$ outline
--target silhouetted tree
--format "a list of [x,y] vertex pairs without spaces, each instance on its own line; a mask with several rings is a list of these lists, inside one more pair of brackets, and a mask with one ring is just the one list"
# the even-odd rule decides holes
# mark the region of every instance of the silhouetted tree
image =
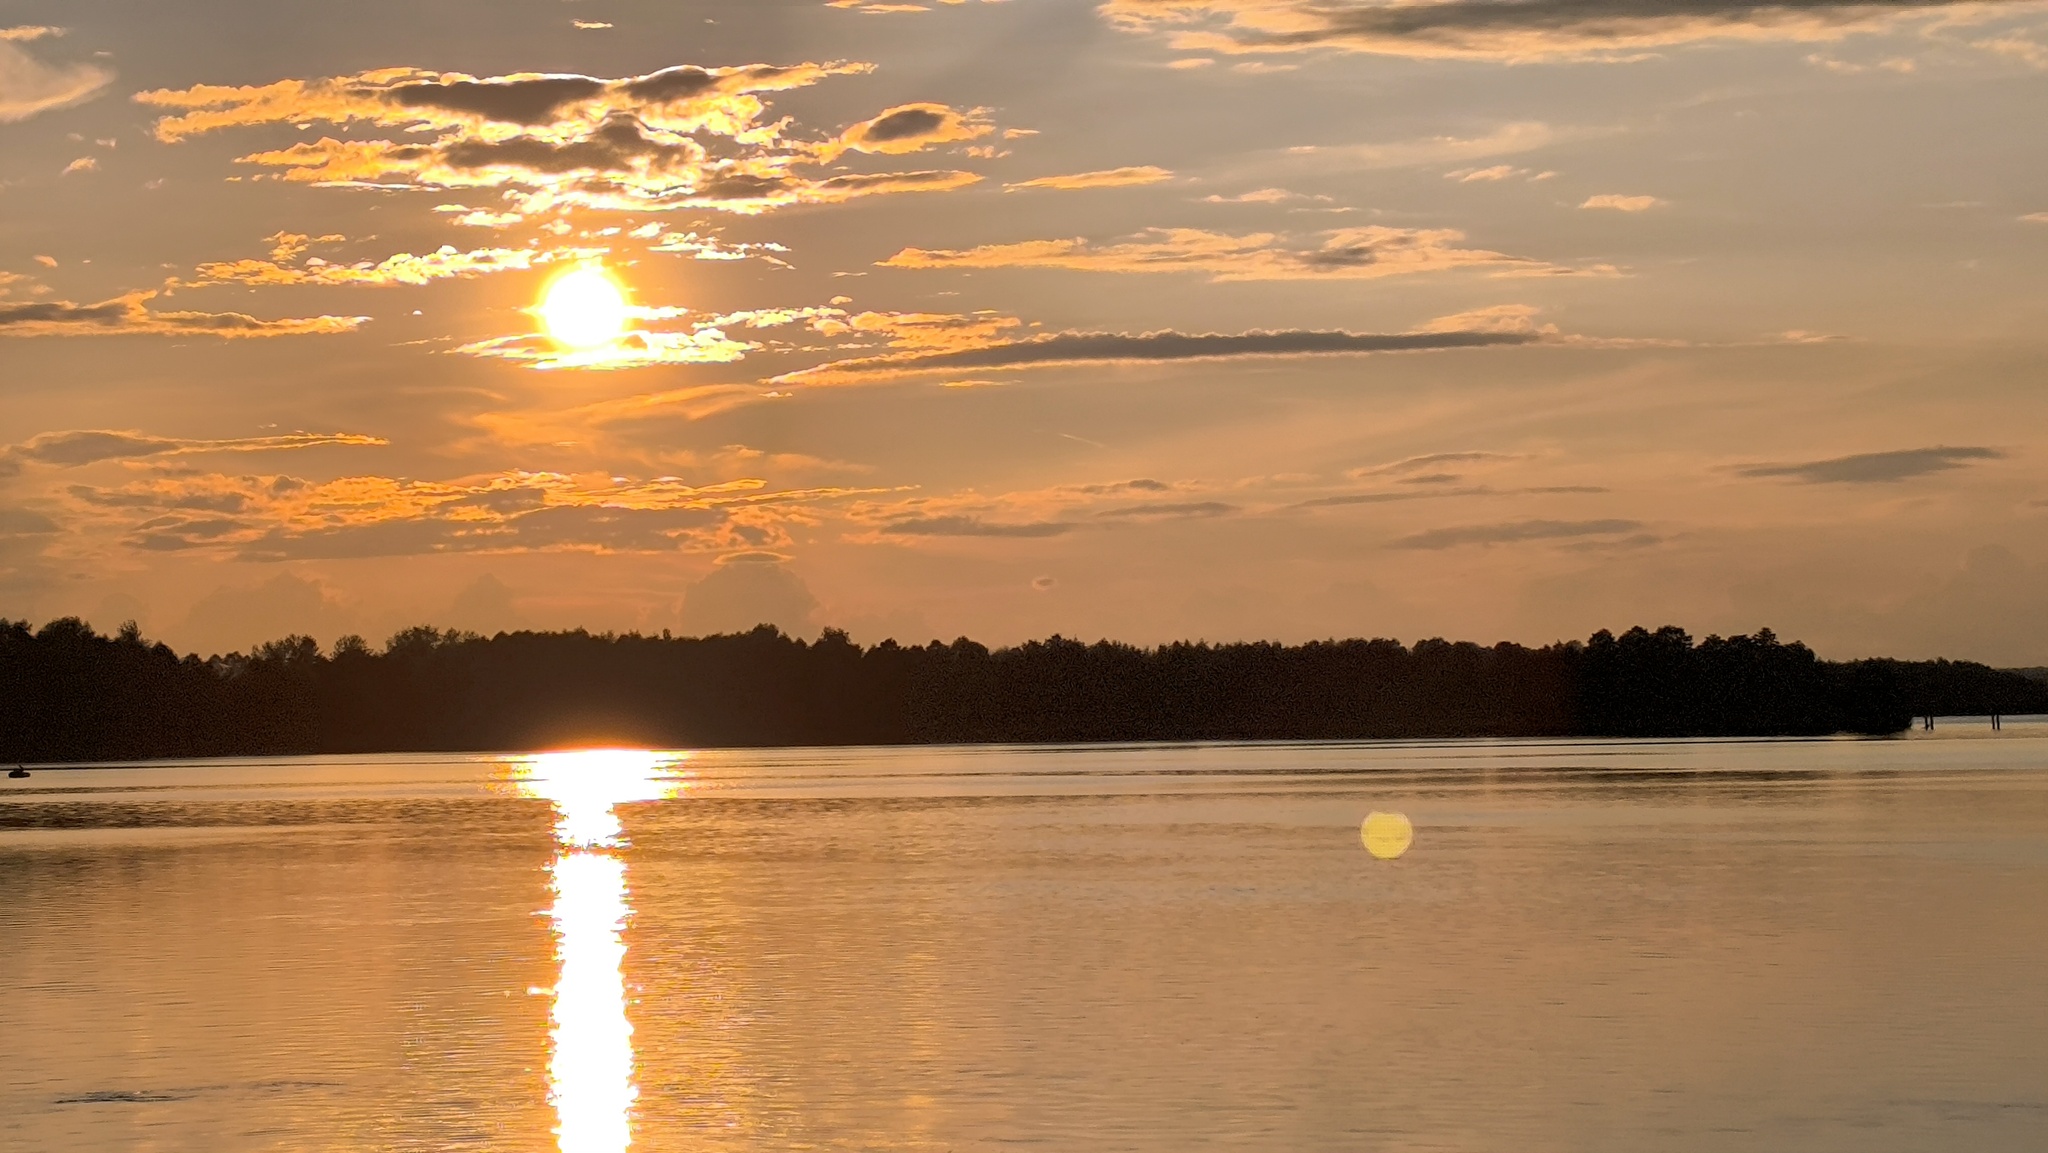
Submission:
[[747,632],[694,638],[582,632],[472,634],[420,626],[396,632],[379,651],[356,635],[340,638],[326,655],[311,637],[289,636],[251,650],[203,659],[147,642],[131,621],[109,638],[68,617],[32,631],[27,621],[0,621],[0,760],[68,761],[325,752],[504,750],[593,741],[669,746],[1570,736],[1665,737],[1899,732],[1918,713],[2048,712],[2048,682],[1967,662],[1828,661],[1769,632],[1696,641],[1671,625],[1537,647],[1445,641],[1327,640],[1300,645],[1177,643],[1150,649],[1056,636],[994,651],[970,640],[862,647],[836,629],[809,643],[763,625]]

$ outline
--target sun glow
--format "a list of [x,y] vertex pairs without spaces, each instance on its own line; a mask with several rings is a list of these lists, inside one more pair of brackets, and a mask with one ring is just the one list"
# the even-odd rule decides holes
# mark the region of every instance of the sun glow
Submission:
[[605,347],[619,340],[626,332],[631,309],[624,290],[617,280],[600,265],[586,264],[564,273],[549,284],[536,310],[549,336],[559,344],[572,349],[587,350]]

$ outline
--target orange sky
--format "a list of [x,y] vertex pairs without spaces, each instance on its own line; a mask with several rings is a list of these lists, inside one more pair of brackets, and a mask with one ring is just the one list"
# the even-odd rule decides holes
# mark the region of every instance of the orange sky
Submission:
[[[925,3],[628,0],[165,6],[0,1],[0,616],[137,619],[151,636],[213,652],[292,632],[381,636],[405,625],[673,630],[845,626],[861,641],[1066,634],[1139,641],[1377,635],[1544,641],[1643,622],[1725,632],[1769,626],[1838,657],[1882,653],[2048,664],[2048,491],[2042,465],[2048,8],[2032,3],[1940,4],[1219,0],[1023,0]],[[598,266],[628,293],[625,336],[589,349],[552,340],[534,306],[555,276]]]

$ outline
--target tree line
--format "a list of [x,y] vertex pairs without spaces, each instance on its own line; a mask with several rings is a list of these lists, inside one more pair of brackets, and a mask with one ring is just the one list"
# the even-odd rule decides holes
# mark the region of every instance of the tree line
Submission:
[[207,660],[145,640],[132,622],[109,636],[69,617],[32,629],[27,621],[0,621],[0,761],[57,762],[238,755],[515,750],[597,742],[663,747],[951,743],[1581,736],[1665,737],[1884,734],[1903,731],[1917,714],[2048,713],[2048,683],[1966,661],[1826,660],[1769,632],[1697,641],[1676,626],[1532,647],[1443,641],[1337,640],[1302,643],[1175,643],[1154,648],[1053,637],[995,650],[974,642],[860,646],[835,629],[810,642],[763,625],[749,632],[695,638],[577,631],[476,634],[417,627],[397,633],[380,650],[351,635],[328,649],[301,635]]

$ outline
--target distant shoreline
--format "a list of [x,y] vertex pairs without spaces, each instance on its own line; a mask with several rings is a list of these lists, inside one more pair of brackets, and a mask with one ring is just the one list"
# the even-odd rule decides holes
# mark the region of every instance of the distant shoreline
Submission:
[[0,621],[0,762],[58,764],[249,756],[397,753],[478,754],[589,744],[698,748],[1258,742],[1634,737],[1664,739],[1897,734],[1925,715],[2048,714],[2048,682],[1970,662],[1871,660],[1830,662],[1769,632],[1698,641],[1674,626],[1542,646],[1385,640],[1135,646],[1055,638],[994,650],[963,638],[949,644],[857,646],[835,629],[806,642],[765,625],[746,633],[693,638],[567,632],[478,635],[417,627],[397,634],[379,651],[351,636],[325,651],[310,637],[288,637],[246,653],[202,659],[147,642],[131,624],[110,637],[71,617],[32,630],[26,621]]

